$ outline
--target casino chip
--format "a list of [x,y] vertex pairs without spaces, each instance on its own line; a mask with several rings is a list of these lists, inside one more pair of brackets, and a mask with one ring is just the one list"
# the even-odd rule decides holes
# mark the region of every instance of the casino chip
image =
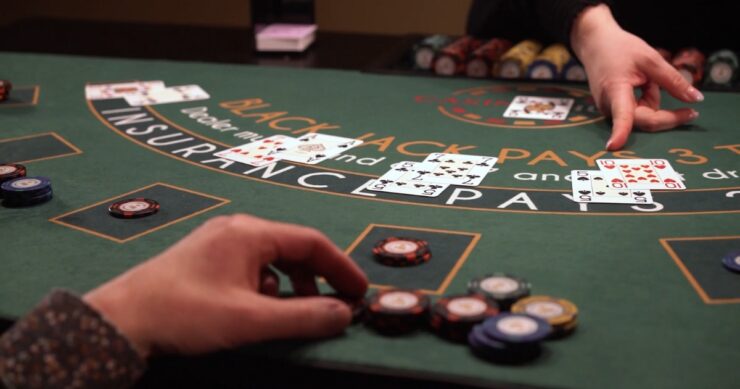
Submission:
[[516,345],[535,344],[544,340],[552,333],[552,327],[544,320],[538,317],[526,314],[508,313],[503,313],[485,320],[482,325],[482,329],[487,336],[502,342]]
[[407,333],[415,330],[421,326],[428,311],[429,305],[429,298],[419,291],[402,289],[389,289],[379,291],[369,299],[366,309],[367,313],[367,325],[373,328],[380,333],[391,335],[397,335]]
[[725,268],[733,272],[740,273],[740,250],[736,250],[728,253],[723,257],[722,262]]
[[512,313],[526,314],[540,318],[548,322],[553,329],[552,337],[561,337],[570,334],[577,326],[577,320],[578,310],[574,303],[567,300],[548,296],[530,296],[517,301],[511,308]]
[[[53,196],[50,178],[43,177],[27,177],[23,176],[5,181],[0,186],[0,191],[4,200],[3,205],[7,207],[20,207],[40,204],[51,200]],[[25,174],[25,168],[22,173]],[[10,170],[6,168],[3,170]]]
[[122,200],[114,203],[109,206],[109,213],[113,216],[127,219],[143,217],[155,214],[160,208],[160,204],[153,200],[144,198],[132,198],[130,199]]
[[[21,177],[25,177],[27,173],[26,167],[22,165],[18,164],[0,164],[0,185],[5,182]],[[3,192],[4,191],[0,190],[0,198],[4,197],[3,196]]]
[[7,100],[9,98],[11,90],[12,90],[12,84],[10,81],[6,80],[0,80],[0,102]]
[[495,315],[499,313],[499,309],[495,302],[491,301],[480,295],[456,295],[441,298],[433,305],[430,311],[430,325],[436,334],[442,337],[453,341],[464,342],[473,326],[482,322],[487,318]]
[[708,86],[723,87],[732,87],[738,77],[740,62],[737,55],[730,50],[720,50],[711,54],[707,61],[707,75],[705,78],[705,84]]
[[485,332],[482,325],[477,325],[469,333],[467,339],[468,343],[474,354],[484,359],[498,363],[509,364],[520,364],[528,362],[534,359],[541,354],[541,348],[539,343],[534,343],[522,345],[507,344],[489,336]]
[[417,265],[429,261],[432,255],[427,242],[420,239],[404,237],[390,237],[377,242],[373,248],[372,251],[377,260],[384,265],[400,267]]
[[518,277],[503,273],[495,273],[471,280],[468,284],[468,292],[475,294],[480,294],[496,302],[502,311],[507,311],[514,302],[524,297],[529,296],[531,286],[528,281]]

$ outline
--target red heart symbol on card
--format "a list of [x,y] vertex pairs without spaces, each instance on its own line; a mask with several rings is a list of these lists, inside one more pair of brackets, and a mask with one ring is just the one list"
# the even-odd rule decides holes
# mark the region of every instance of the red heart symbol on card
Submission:
[[622,169],[623,174],[624,173],[628,173],[632,171],[631,169]]
[[632,168],[636,171],[638,171],[642,168],[638,167],[634,167]]
[[663,164],[655,164],[654,167],[659,169],[663,169],[667,166]]
[[656,179],[651,179],[650,182],[653,183],[660,183],[660,181]]
[[274,159],[274,157],[266,157],[268,158],[264,158],[264,160],[269,161],[275,160]]
[[629,182],[627,183],[637,183],[638,181],[633,179],[631,179],[627,181]]
[[644,172],[648,173],[652,173],[654,171],[651,169],[644,169]]
[[631,174],[626,174],[625,177],[628,178],[634,178],[635,176]]
[[620,184],[624,182],[623,180],[616,178],[611,180],[612,183],[616,183]]
[[669,183],[675,183],[676,181],[670,178],[668,178],[664,180],[664,182]]
[[604,168],[609,169],[614,169],[615,166],[613,165],[602,165]]
[[646,180],[646,178],[644,177],[639,177],[638,180]]
[[268,140],[264,140],[263,143],[271,143],[275,141],[272,140],[266,139]]
[[647,177],[652,178],[657,178],[657,176],[653,174],[648,174]]

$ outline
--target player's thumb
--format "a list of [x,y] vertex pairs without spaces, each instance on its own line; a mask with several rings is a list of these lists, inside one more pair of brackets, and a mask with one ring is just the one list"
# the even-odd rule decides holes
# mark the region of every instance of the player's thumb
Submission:
[[327,297],[308,297],[270,298],[264,297],[270,300],[260,315],[263,320],[259,320],[262,333],[264,339],[309,338],[317,338],[338,335],[351,323],[352,315],[349,307],[339,300]]

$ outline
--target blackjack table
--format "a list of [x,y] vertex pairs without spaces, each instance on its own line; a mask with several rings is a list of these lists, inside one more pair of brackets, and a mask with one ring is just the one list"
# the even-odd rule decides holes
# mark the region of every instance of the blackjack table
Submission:
[[[386,337],[359,323],[337,338],[308,342],[280,342],[246,346],[230,354],[232,373],[239,373],[239,358],[252,358],[299,366],[419,378],[435,382],[485,387],[654,388],[732,388],[740,382],[740,275],[722,267],[722,256],[740,247],[740,109],[740,93],[705,92],[706,100],[695,105],[701,116],[689,125],[661,133],[634,132],[623,151],[605,151],[611,123],[598,111],[586,84],[504,81],[377,74],[356,71],[16,53],[0,53],[0,74],[14,83],[10,98],[0,104],[0,162],[24,164],[30,175],[50,178],[54,199],[33,207],[0,207],[0,315],[12,320],[23,315],[54,287],[83,293],[164,250],[211,217],[241,213],[318,228],[343,250],[369,275],[370,293],[390,286],[420,290],[434,300],[446,295],[465,293],[471,279],[495,272],[514,274],[531,282],[533,294],[559,296],[575,303],[579,310],[577,331],[565,338],[546,342],[542,355],[529,363],[513,366],[492,363],[473,355],[468,347],[444,340],[424,328],[405,336]],[[665,159],[684,177],[685,191],[653,191],[654,204],[583,204],[572,201],[570,170],[596,169],[596,159]],[[369,191],[362,186],[402,161],[419,161],[434,152],[498,157],[498,161],[478,187],[452,186],[435,198]],[[215,152],[275,134],[298,137],[312,132],[361,139],[365,143],[317,165],[281,161],[270,166],[254,167],[214,157]],[[211,96],[207,100],[131,107],[124,98],[86,100],[85,85],[159,79],[168,85],[199,85]],[[411,236],[428,241],[433,258],[418,267],[388,267],[373,259],[372,246],[386,236]],[[574,99],[573,107],[565,120],[506,119],[502,112],[519,95]],[[155,198],[161,209],[152,216],[134,219],[112,218],[107,209],[115,201],[133,197]],[[664,105],[675,109],[682,104],[665,95]],[[331,293],[330,285],[320,282],[322,292]],[[281,285],[286,293],[291,290],[286,279]]]

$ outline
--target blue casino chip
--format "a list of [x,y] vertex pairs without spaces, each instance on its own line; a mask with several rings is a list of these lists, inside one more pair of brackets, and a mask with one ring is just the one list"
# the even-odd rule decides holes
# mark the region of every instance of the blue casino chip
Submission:
[[51,189],[51,182],[49,178],[43,177],[22,177],[14,179],[5,182],[0,185],[0,189],[7,198],[31,197],[40,195],[47,192]]
[[516,344],[537,343],[546,339],[552,331],[552,327],[544,320],[540,318],[526,314],[508,313],[503,313],[485,320],[482,325],[483,332],[488,336],[496,340],[509,344]]
[[541,353],[541,348],[539,343],[509,344],[499,341],[488,336],[483,328],[483,325],[478,325],[473,327],[468,336],[468,343],[473,353],[485,359],[500,363],[513,364],[517,364],[530,361],[538,357]]
[[740,273],[740,250],[733,250],[725,255],[722,259],[722,264],[723,262],[724,267],[733,272]]

